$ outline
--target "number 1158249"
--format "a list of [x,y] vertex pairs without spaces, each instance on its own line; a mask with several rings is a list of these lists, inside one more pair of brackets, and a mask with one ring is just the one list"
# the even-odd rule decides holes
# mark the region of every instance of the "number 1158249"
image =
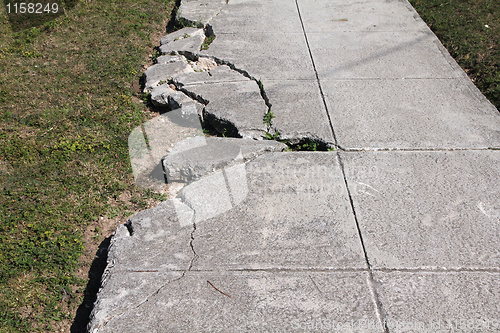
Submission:
[[41,3],[26,3],[22,2],[20,3],[9,3],[6,5],[8,14],[41,14],[54,14],[58,13],[59,8],[57,3],[51,3],[53,4],[48,3],[45,5]]

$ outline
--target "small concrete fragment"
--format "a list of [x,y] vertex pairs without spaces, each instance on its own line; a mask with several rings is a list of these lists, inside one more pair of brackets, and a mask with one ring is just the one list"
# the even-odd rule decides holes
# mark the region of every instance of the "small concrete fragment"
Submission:
[[199,179],[207,174],[238,163],[243,163],[260,155],[265,153],[282,151],[286,149],[287,145],[274,141],[258,141],[245,139],[206,137],[190,138],[179,143],[174,148],[171,153],[163,158],[163,165],[167,178],[168,182],[191,182]]
[[178,55],[165,55],[159,56],[156,60],[157,63],[160,64],[165,64],[172,63],[180,61],[186,61],[184,56],[180,55],[176,54]]
[[170,88],[170,84],[163,84],[153,88],[151,92],[151,100],[153,104],[154,105],[158,107],[164,107],[169,105],[169,102],[168,97],[176,92],[174,89]]
[[177,90],[171,89],[169,84],[163,84],[152,89],[151,95],[151,100],[154,105],[158,107],[168,107],[172,109],[182,109],[181,113],[187,117],[193,118],[193,121],[197,119],[201,115],[204,105],[194,100],[182,92]]
[[142,188],[147,188],[156,190],[161,192],[165,191],[165,176],[163,172],[161,161],[162,157],[169,153],[175,144],[187,138],[203,134],[199,118],[196,109],[192,110],[189,104],[188,106],[180,109],[170,111],[152,119],[142,125],[135,128],[129,136],[128,141],[130,159],[134,176],[135,183]]
[[192,68],[183,62],[178,61],[170,63],[162,64],[156,64],[148,68],[144,73],[145,77],[145,85],[144,92],[151,92],[153,88],[172,79],[172,77],[188,71],[193,71]]

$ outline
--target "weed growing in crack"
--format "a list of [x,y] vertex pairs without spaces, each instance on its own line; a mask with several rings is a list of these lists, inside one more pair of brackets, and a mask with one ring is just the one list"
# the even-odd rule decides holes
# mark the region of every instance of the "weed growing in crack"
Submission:
[[273,134],[269,133],[270,132],[265,132],[265,137],[267,140],[271,140],[282,141],[279,139],[280,135],[279,131],[277,131]]
[[300,143],[293,144],[289,144],[291,143],[284,141],[280,141],[288,145],[291,150],[294,151],[333,151],[334,147],[327,148],[329,147],[326,144],[322,142],[318,142],[310,139],[304,139],[299,142]]
[[210,36],[207,36],[204,41],[200,48],[200,52],[202,50],[208,50],[209,46],[214,40],[216,36],[214,35]]
[[275,117],[275,115],[269,110],[265,115],[263,121],[264,119],[264,123],[269,127],[267,128],[271,127],[272,123],[272,119],[276,118]]

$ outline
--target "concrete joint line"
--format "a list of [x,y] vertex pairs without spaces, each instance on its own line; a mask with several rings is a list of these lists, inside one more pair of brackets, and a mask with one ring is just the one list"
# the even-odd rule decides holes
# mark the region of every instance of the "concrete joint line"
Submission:
[[299,5],[297,0],[295,0],[297,11],[301,25],[306,44],[313,68],[320,93],[321,97],[325,110],[329,123],[331,132],[334,140],[334,144],[335,148],[343,150],[343,148],[339,146],[335,131],[332,123],[325,97],[321,83],[319,77],[314,59],[310,46],[308,38],[303,21]]
[[373,273],[373,269],[369,259],[363,237],[359,223],[350,188],[346,176],[344,164],[340,155],[337,152],[337,157],[338,161],[342,174],[349,199],[350,205],[354,218],[359,238],[362,248],[369,274],[369,283],[370,289],[372,293],[374,304],[375,302],[378,317],[382,324],[385,333],[389,333],[387,322],[387,315],[385,311],[378,292],[377,289],[377,281],[376,281]]

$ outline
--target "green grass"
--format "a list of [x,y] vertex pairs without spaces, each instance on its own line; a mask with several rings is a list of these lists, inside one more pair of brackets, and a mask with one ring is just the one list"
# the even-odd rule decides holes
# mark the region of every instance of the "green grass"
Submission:
[[[101,217],[121,219],[164,198],[153,193],[135,188],[129,162],[127,139],[132,129],[151,115],[137,97],[137,83],[161,32],[165,29],[173,4],[172,0],[103,0],[80,2],[59,17],[18,32],[18,21],[13,26],[2,5],[0,13],[0,133],[0,332],[51,332],[61,328],[67,331],[83,298],[89,268],[98,244],[110,234],[101,234],[98,225]],[[88,236],[88,227],[93,225],[93,234]],[[152,33],[159,35],[152,40]]]
[[426,22],[439,38],[443,44],[476,85],[483,93],[496,107],[500,109],[500,2],[496,0],[409,0],[425,22]]

